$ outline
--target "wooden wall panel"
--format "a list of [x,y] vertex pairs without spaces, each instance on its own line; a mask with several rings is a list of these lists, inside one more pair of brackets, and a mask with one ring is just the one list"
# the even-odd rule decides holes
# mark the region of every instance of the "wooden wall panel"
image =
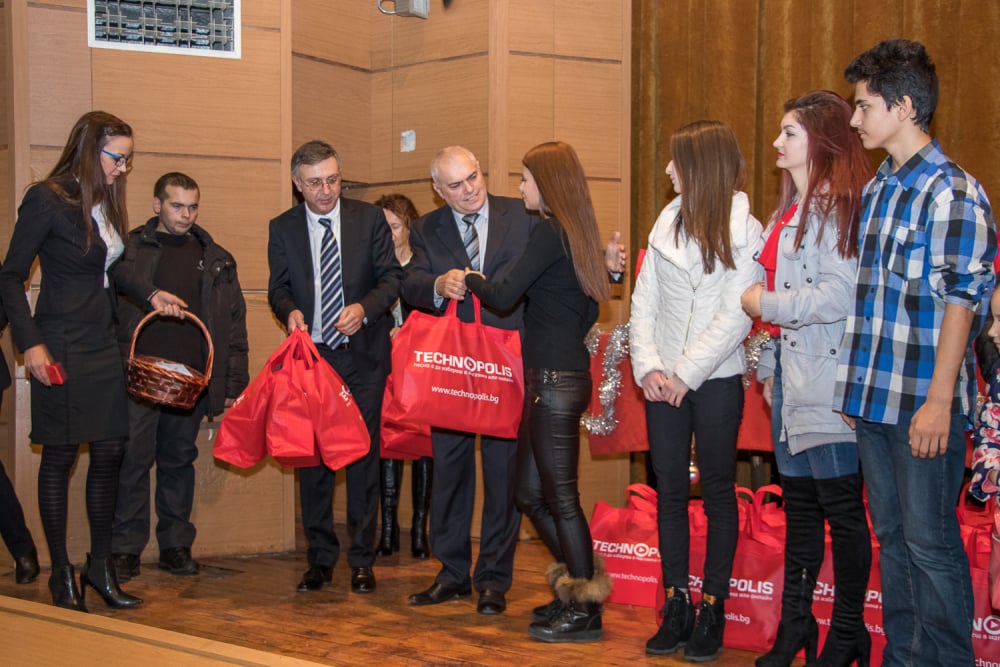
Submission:
[[510,32],[509,47],[512,52],[519,52],[549,54],[554,53],[555,45],[556,22],[554,0],[510,0],[509,14],[512,23]]
[[509,107],[508,130],[508,172],[520,173],[522,156],[531,148],[539,143],[557,138],[562,139],[561,128],[557,129],[555,122],[555,61],[550,58],[534,56],[511,55],[509,96],[513,102]]
[[294,37],[293,54],[310,56],[332,62],[340,63],[367,70],[371,68],[370,27],[372,21],[381,16],[376,7],[376,2],[359,2],[355,0],[295,0],[292,4],[292,33]]
[[583,163],[587,165],[587,174],[592,177],[619,178],[628,167],[622,160],[622,129],[627,120],[622,117],[621,100],[628,90],[628,74],[621,65],[558,59],[555,63],[555,125],[559,138],[574,145]]
[[395,137],[397,151],[400,131],[413,129],[416,134],[416,151],[409,153],[395,153],[393,160],[393,180],[421,179],[428,176],[430,160],[441,148],[459,143],[474,152],[485,170],[488,163],[488,97],[490,93],[487,76],[487,59],[484,55],[469,58],[422,64],[395,70],[393,74],[393,129],[390,138]]
[[[369,78],[370,94],[371,102],[370,106],[368,134],[371,144],[371,165],[369,182],[378,183],[401,180],[402,176],[397,177],[395,170],[396,156],[400,154],[400,137],[393,124],[394,113],[394,70],[372,72]],[[419,145],[422,138],[418,138]]]
[[280,34],[274,31],[250,28],[243,31],[243,59],[237,60],[93,49],[93,103],[118,114],[134,127],[137,144],[145,151],[233,157],[260,157],[280,159],[281,102],[280,97]]
[[243,0],[242,7],[243,27],[264,27],[279,30],[281,26],[281,15],[282,3],[271,0]]
[[[62,147],[75,121],[84,113],[93,109],[91,93],[91,67],[90,50],[87,46],[86,13],[82,11],[70,11],[45,7],[30,6],[27,11],[29,52],[39,56],[28,58],[27,68],[29,84],[30,126],[30,143],[36,145]],[[126,94],[132,90],[131,80],[118,81]],[[111,113],[122,113],[122,109],[106,108]]]
[[626,3],[619,0],[554,0],[554,50],[556,54],[616,60],[621,60],[623,52],[622,26],[630,21],[630,14],[624,11]]
[[[419,63],[443,60],[471,54],[486,54],[489,31],[488,0],[462,0],[445,9],[440,2],[431,2],[430,18],[426,20],[408,17],[385,16],[377,12],[374,1],[368,3],[374,12],[373,31],[379,37],[374,46],[372,68],[377,70]],[[382,48],[381,44],[392,44],[389,49]]]
[[301,57],[294,57],[292,65],[293,89],[292,150],[308,140],[321,139],[333,145],[341,156],[345,179],[367,181],[371,171],[371,133],[366,129],[371,110],[369,75],[360,70]]

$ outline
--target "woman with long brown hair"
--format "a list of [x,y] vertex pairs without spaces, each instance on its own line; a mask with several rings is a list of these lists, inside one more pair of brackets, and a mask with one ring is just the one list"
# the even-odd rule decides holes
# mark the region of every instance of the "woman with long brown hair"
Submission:
[[[661,213],[649,236],[648,247],[632,298],[630,322],[630,346],[635,381],[644,389],[651,462],[657,478],[659,540],[666,598],[660,630],[647,642],[646,653],[664,655],[684,647],[687,661],[713,660],[721,649],[725,620],[724,602],[727,597],[738,532],[738,517],[735,491],[736,445],[744,398],[742,381],[745,365],[742,343],[752,323],[740,306],[740,294],[759,279],[759,267],[754,260],[760,245],[761,225],[750,213],[748,196],[739,190],[744,178],[744,162],[733,129],[719,121],[698,121],[675,130],[670,142],[671,160],[666,170],[678,195]],[[689,552],[688,498],[690,494],[689,461],[693,435],[701,476],[701,492],[709,524],[701,600],[696,611],[688,592]]]
[[785,103],[778,137],[773,143],[782,175],[778,201],[759,260],[768,280],[748,288],[741,300],[747,313],[773,325],[772,341],[762,353],[757,373],[771,408],[773,444],[787,518],[784,580],[780,626],[772,650],[757,660],[757,667],[787,667],[802,647],[810,665],[816,658],[818,627],[811,611],[813,592],[824,555],[824,518],[829,522],[832,541],[835,592],[832,622],[818,665],[868,664],[871,641],[862,616],[871,560],[870,536],[862,496],[862,481],[855,433],[833,409],[839,350],[854,297],[862,189],[873,174],[860,139],[851,126],[852,105],[831,91],[814,91]]
[[[130,170],[133,151],[132,129],[118,117],[96,110],[83,115],[73,127],[58,162],[45,179],[29,187],[21,204],[6,258],[0,273],[0,293],[16,347],[22,351],[31,379],[31,441],[43,445],[38,478],[38,503],[53,568],[49,583],[54,605],[84,611],[86,586],[92,586],[111,607],[122,608],[138,606],[143,601],[121,590],[111,558],[111,532],[120,461],[129,431],[124,369],[114,331],[109,269],[122,252],[128,225],[125,194],[126,174]],[[81,442],[89,443],[86,501],[92,544],[77,587],[66,545],[69,476]],[[181,300],[111,269],[117,283],[129,294],[179,316]],[[23,290],[37,256],[43,276],[33,317]]]
[[486,304],[502,310],[512,308],[522,297],[526,299],[523,352],[526,386],[526,407],[517,457],[516,503],[529,517],[556,561],[546,573],[556,596],[552,602],[534,610],[529,635],[546,642],[577,642],[598,640],[602,635],[602,602],[610,592],[611,580],[594,556],[588,522],[578,500],[579,420],[591,396],[590,357],[583,340],[599,315],[598,303],[609,299],[608,270],[620,270],[611,257],[614,251],[601,252],[597,223],[582,165],[572,147],[562,142],[547,142],[530,149],[523,159],[521,193],[527,209],[538,211],[543,219],[532,230],[527,250],[502,283],[489,283],[479,273],[466,270],[466,285]]

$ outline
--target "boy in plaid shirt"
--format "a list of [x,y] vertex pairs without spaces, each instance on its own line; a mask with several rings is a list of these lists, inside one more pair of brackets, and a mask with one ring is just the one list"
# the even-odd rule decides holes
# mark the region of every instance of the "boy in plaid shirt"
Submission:
[[883,598],[883,622],[888,642],[883,665],[974,665],[971,643],[973,600],[969,570],[954,511],[964,474],[965,430],[975,404],[975,379],[971,343],[984,324],[986,305],[995,280],[991,263],[997,251],[995,225],[988,198],[977,181],[949,158],[928,132],[939,94],[935,66],[921,43],[890,39],[857,56],[845,70],[845,78],[855,85],[855,111],[852,121],[866,149],[883,148],[888,154],[864,192],[855,306],[842,344],[835,405],[855,427],[875,531],[879,540]]

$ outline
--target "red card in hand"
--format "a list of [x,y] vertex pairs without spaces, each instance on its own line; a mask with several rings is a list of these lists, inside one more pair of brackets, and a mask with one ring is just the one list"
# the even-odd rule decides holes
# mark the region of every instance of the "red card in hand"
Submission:
[[51,384],[58,385],[64,384],[66,377],[65,371],[61,363],[57,361],[51,364],[47,364],[45,368]]

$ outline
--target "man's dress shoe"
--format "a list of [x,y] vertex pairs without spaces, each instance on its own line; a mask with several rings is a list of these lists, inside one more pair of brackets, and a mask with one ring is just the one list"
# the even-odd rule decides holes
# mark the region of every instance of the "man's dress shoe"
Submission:
[[479,614],[488,615],[495,615],[503,613],[506,608],[505,594],[501,591],[486,589],[481,592],[477,606],[477,610]]
[[435,582],[431,587],[424,591],[409,596],[408,601],[410,605],[421,606],[436,604],[451,600],[465,598],[471,596],[471,586],[464,587],[458,586],[450,586]]
[[361,593],[369,593],[375,591],[376,587],[376,580],[372,568],[367,566],[362,567],[352,568],[351,573],[351,587],[354,592]]
[[332,567],[312,565],[306,570],[296,589],[300,592],[321,590],[324,583],[329,583],[332,579]]

